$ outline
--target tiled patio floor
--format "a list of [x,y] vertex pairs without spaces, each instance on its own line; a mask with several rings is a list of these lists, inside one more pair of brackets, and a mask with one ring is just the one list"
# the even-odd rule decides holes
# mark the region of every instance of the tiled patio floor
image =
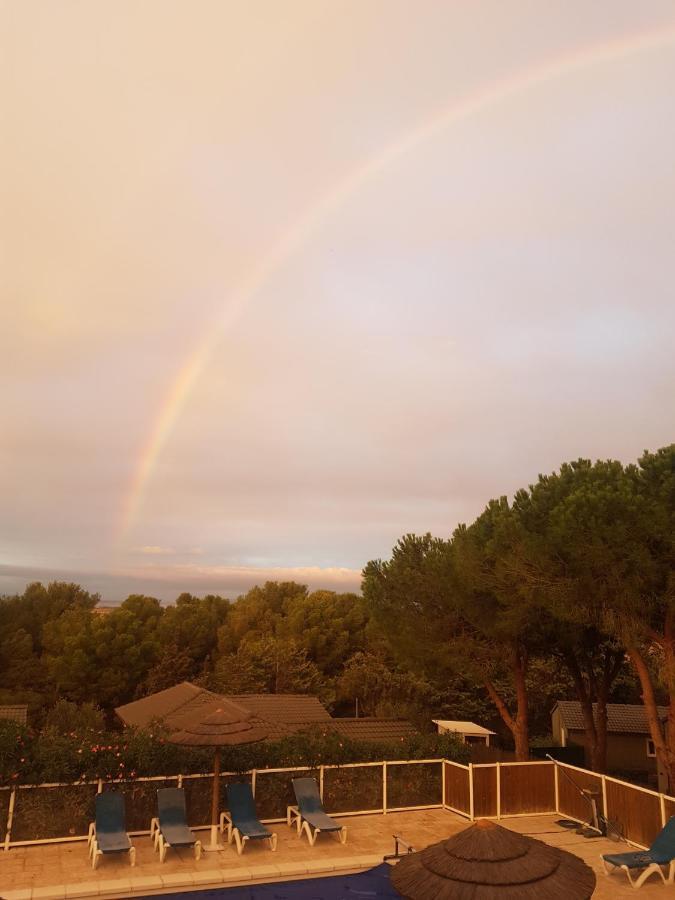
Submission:
[[[329,835],[320,835],[314,848],[284,824],[275,825],[279,840],[277,852],[273,853],[262,845],[248,846],[240,858],[232,845],[220,853],[204,853],[200,862],[195,861],[190,852],[169,850],[165,864],[159,864],[148,837],[135,838],[137,864],[133,870],[125,859],[104,858],[95,872],[90,867],[85,843],[54,844],[0,851],[0,897],[10,900],[62,900],[69,898],[129,897],[192,887],[208,888],[257,881],[279,881],[291,878],[371,867],[381,862],[384,854],[393,852],[393,834],[397,833],[418,849],[455,833],[470,824],[465,819],[442,809],[386,815],[349,817],[341,819],[348,827],[348,842],[343,846]],[[599,853],[631,849],[603,839],[588,840],[555,826],[556,815],[502,819],[501,825],[531,835],[582,857],[597,873],[597,886],[594,897],[600,900],[621,900],[635,895],[624,876],[605,876],[600,865]],[[663,886],[660,880],[650,879],[639,894],[644,898],[675,896],[675,888]]]

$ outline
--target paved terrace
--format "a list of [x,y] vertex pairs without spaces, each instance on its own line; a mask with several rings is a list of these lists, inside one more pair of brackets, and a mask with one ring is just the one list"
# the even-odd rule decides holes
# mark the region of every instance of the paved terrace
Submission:
[[[340,818],[348,825],[348,842],[343,846],[330,835],[319,835],[314,848],[284,824],[274,826],[278,835],[278,849],[274,854],[263,844],[248,846],[239,858],[233,845],[218,853],[204,853],[200,862],[195,861],[192,852],[169,850],[164,865],[160,864],[148,837],[136,837],[137,861],[135,869],[130,867],[127,858],[103,858],[97,870],[90,869],[85,841],[14,848],[7,852],[0,851],[0,896],[6,900],[63,900],[69,898],[122,898],[194,888],[206,889],[256,882],[285,880],[368,868],[381,863],[383,854],[393,852],[393,834],[397,833],[419,849],[462,830],[469,824],[467,820],[449,811],[431,810]],[[502,825],[565,849],[584,859],[597,873],[597,887],[593,897],[602,900],[619,900],[635,896],[624,875],[608,877],[603,873],[599,860],[599,853],[623,851],[631,848],[602,839],[585,839],[555,826],[556,814],[501,819]],[[645,884],[639,895],[647,899],[672,895],[673,888],[665,888],[660,879],[654,877]]]

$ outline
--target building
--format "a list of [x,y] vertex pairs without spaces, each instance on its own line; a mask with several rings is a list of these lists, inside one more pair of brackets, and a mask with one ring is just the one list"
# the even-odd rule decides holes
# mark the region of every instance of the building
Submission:
[[439,734],[453,734],[460,738],[463,743],[470,744],[481,744],[488,747],[490,746],[490,738],[497,733],[469,721],[443,720],[432,720],[437,726]]
[[221,695],[184,681],[170,688],[117,708],[115,712],[125,725],[144,729],[154,721],[160,721],[171,731],[182,730],[194,717],[202,718],[207,708],[216,709],[222,698],[235,703],[252,716],[252,720],[267,724],[271,740],[309,729],[319,727],[332,730],[352,740],[386,742],[405,739],[417,732],[409,721],[371,717],[357,718],[333,718],[317,697],[309,695],[283,694],[243,694]]
[[[629,776],[633,779],[657,783],[656,755],[644,706],[639,704],[607,704],[607,771],[611,773]],[[586,738],[580,701],[558,701],[551,712],[552,732],[555,744],[562,747],[576,746],[585,748]],[[665,720],[668,712],[667,707],[658,707],[660,717]]]

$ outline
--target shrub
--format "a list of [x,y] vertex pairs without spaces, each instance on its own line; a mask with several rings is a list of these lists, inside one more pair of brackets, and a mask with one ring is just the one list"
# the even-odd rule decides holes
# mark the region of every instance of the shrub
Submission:
[[[75,783],[99,779],[111,782],[149,776],[210,773],[213,765],[213,749],[184,747],[171,744],[161,728],[146,731],[130,729],[120,732],[93,731],[62,733],[50,726],[36,733],[10,722],[0,722],[0,784]],[[352,741],[331,730],[320,727],[275,741],[222,749],[222,767],[224,771],[241,772],[256,769],[304,766],[312,770],[321,765],[343,765],[347,763],[402,759],[445,758],[459,762],[468,762],[468,748],[450,735],[415,735],[400,741],[381,743]]]

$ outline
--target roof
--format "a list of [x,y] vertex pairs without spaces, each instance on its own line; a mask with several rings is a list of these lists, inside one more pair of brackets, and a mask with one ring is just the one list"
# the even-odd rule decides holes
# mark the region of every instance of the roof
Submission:
[[270,739],[278,738],[312,726],[324,726],[354,740],[373,741],[385,741],[400,740],[416,733],[414,726],[408,721],[393,719],[365,718],[332,718],[318,698],[310,695],[280,694],[252,694],[220,695],[188,682],[184,682],[173,687],[117,708],[116,713],[125,725],[142,728],[148,726],[153,720],[161,720],[171,732],[189,731],[226,702],[234,704],[251,714],[251,721],[266,724]]
[[227,699],[244,706],[262,718],[274,722],[282,722],[290,725],[328,722],[332,721],[331,716],[318,698],[310,695],[278,694],[243,694],[231,695],[227,694]]
[[418,732],[411,722],[405,720],[389,719],[381,719],[373,717],[364,717],[362,718],[335,718],[330,720],[330,727],[349,739],[361,741],[390,741],[403,740]]
[[[644,706],[640,704],[607,704],[607,733],[638,734],[650,735],[650,731]],[[568,730],[585,730],[580,701],[557,701],[554,711],[557,707],[560,713],[562,723]],[[659,717],[663,719],[667,717],[668,711],[667,707],[657,707]],[[596,704],[593,704],[594,716],[597,712]]]
[[451,732],[467,735],[494,735],[495,732],[469,721],[445,720],[433,720],[434,723],[446,729]]
[[22,724],[27,724],[27,719],[28,705],[5,705],[0,707],[0,720],[10,720]]
[[332,722],[330,714],[316,697],[308,695],[276,694],[251,694],[223,695],[212,692],[188,682],[183,682],[168,689],[150,695],[142,699],[116,708],[115,712],[125,725],[142,728],[147,726],[154,720],[161,720],[169,730],[176,731],[183,730],[219,707],[223,700],[236,704],[253,714],[252,720],[264,722],[275,727],[268,729],[270,738],[280,737],[299,730],[303,726]]

